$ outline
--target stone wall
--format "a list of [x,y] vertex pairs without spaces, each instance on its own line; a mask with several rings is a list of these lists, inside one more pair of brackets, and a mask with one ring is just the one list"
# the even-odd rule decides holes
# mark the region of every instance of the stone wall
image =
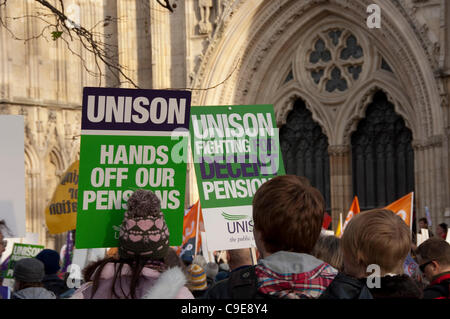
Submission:
[[[117,17],[119,21],[99,26],[99,31],[109,35],[104,41],[116,47],[117,61],[126,67],[126,74],[141,88],[193,88],[193,105],[273,103],[279,127],[283,124],[295,98],[302,98],[329,139],[331,196],[334,226],[340,213],[350,208],[352,193],[350,137],[362,117],[374,91],[382,89],[413,133],[415,154],[416,204],[419,218],[424,215],[424,206],[429,205],[435,223],[443,221],[450,223],[450,114],[449,110],[450,72],[450,4],[445,0],[312,0],[308,1],[288,0],[176,0],[177,7],[172,14],[158,6],[154,0],[67,0],[67,5],[75,3],[81,6],[81,24],[92,27],[107,16]],[[91,75],[74,53],[80,54],[90,66],[94,60],[74,44],[72,54],[62,41],[53,41],[47,32],[47,39],[25,41],[16,39],[4,28],[0,28],[0,114],[24,114],[26,126],[26,147],[27,231],[39,233],[41,243],[57,248],[61,246],[63,238],[46,234],[44,210],[61,175],[79,155],[80,106],[83,86],[133,87],[106,70],[101,78]],[[349,80],[350,86],[343,92],[328,92],[309,77],[311,70],[304,59],[310,54],[318,35],[331,27],[353,32],[364,51],[364,56],[358,63],[364,67],[357,80]],[[9,20],[8,26],[18,39],[33,37],[41,32],[43,24],[37,20]],[[382,10],[382,29],[370,31],[365,24],[367,4],[378,3]],[[36,2],[22,0],[0,11],[2,17],[20,16],[35,10]],[[198,198],[195,176],[191,164],[188,170],[186,206],[193,204]],[[384,59],[392,71],[381,68]]]

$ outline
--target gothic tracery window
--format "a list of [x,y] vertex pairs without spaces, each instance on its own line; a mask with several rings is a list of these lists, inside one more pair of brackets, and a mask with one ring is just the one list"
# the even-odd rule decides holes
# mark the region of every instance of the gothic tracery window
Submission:
[[331,207],[329,163],[328,146],[328,138],[322,131],[321,127],[313,120],[311,112],[306,107],[305,103],[301,100],[297,100],[292,111],[288,115],[286,123],[280,130],[280,142],[286,173],[308,178],[312,185],[318,189],[324,197],[326,204],[326,210],[330,213]]
[[366,116],[358,125],[357,129],[352,135],[351,139],[352,147],[353,187],[354,193],[359,199],[361,210],[383,207],[401,197],[414,190],[414,154],[412,146],[412,133],[405,125],[403,118],[395,112],[394,107],[387,99],[386,95],[380,91],[375,94],[372,103],[367,107]]
[[305,67],[309,73],[312,81],[316,84],[320,92],[337,93],[346,91],[354,82],[358,80],[363,68],[363,64],[364,52],[356,37],[349,30],[335,29],[322,32],[313,41],[311,49],[309,50]]

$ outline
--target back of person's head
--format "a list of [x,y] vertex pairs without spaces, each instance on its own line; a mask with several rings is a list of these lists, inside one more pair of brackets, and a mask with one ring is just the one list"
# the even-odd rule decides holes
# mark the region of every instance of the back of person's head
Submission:
[[211,279],[215,280],[214,279],[219,271],[219,265],[214,262],[208,262],[206,265],[205,269],[207,278]]
[[256,241],[260,238],[267,253],[274,253],[278,251],[287,251],[301,253],[310,253],[319,237],[324,215],[324,199],[320,192],[316,189],[304,183],[298,176],[292,175],[285,175],[276,177],[264,183],[257,191],[253,199],[253,216],[255,236]]
[[242,249],[238,249],[228,250],[227,253],[228,264],[229,264],[232,270],[242,266],[252,265],[252,259],[250,249],[246,248]]
[[[173,258],[168,257],[170,248],[169,243],[169,231],[162,212],[159,198],[150,190],[146,189],[137,189],[129,198],[127,202],[127,210],[124,215],[119,234],[118,256],[108,257],[98,261],[88,264],[83,270],[83,276],[86,281],[93,281],[91,299],[96,294],[104,267],[109,263],[120,264],[115,269],[114,277],[111,287],[111,295],[120,298],[136,298],[136,289],[139,285],[142,270],[147,266],[159,272],[164,272],[168,267]],[[129,282],[129,294],[123,297],[124,291],[122,286],[121,273],[125,263],[131,268],[131,278]]]
[[448,225],[446,223],[442,223],[440,224],[439,225],[439,226],[445,234],[446,233],[448,232]]
[[15,283],[16,291],[29,287],[42,287],[42,281],[45,275],[44,264],[39,260],[35,258],[24,258],[16,262],[14,266],[13,278],[15,279]]
[[435,261],[441,265],[445,267],[450,267],[450,244],[446,241],[444,239],[435,237],[431,237],[422,243],[416,250],[416,254],[420,256],[423,264],[428,262]]
[[200,266],[194,263],[187,267],[188,279],[187,287],[192,291],[196,291],[205,290],[207,289],[207,279],[205,269]]
[[343,254],[340,245],[340,239],[335,236],[321,235],[316,243],[313,250],[311,254],[317,258],[322,260],[329,264],[340,271],[343,271]]
[[43,249],[35,258],[41,261],[44,265],[45,269],[45,273],[46,275],[55,274],[59,271],[60,267],[60,257],[59,253],[54,250],[48,249]]
[[347,226],[341,240],[341,245],[343,253],[345,271],[350,275],[357,277],[367,277],[367,266],[374,264],[379,266],[381,271],[381,277],[389,273],[402,274],[404,262],[411,248],[411,237],[409,228],[404,221],[390,210],[382,209],[375,209],[368,211],[362,212],[353,217]]
[[297,176],[297,177],[303,185],[310,187],[311,187],[311,185],[309,179],[303,176]]
[[150,190],[138,189],[129,197],[127,204],[127,210],[125,213],[123,221],[120,227],[118,252],[121,259],[135,259],[159,261],[165,258],[169,250],[169,233],[161,207],[159,198]]
[[173,267],[178,267],[182,270],[184,271],[186,267],[184,263],[180,257],[177,254],[174,248],[169,248],[168,252],[165,258],[165,262],[168,266]]
[[169,231],[161,209],[161,203],[158,197],[152,191],[145,189],[138,189],[129,198],[127,204],[127,210],[120,228],[119,239],[119,255],[121,259],[133,259],[138,256],[142,259],[153,260],[163,260],[169,250]]

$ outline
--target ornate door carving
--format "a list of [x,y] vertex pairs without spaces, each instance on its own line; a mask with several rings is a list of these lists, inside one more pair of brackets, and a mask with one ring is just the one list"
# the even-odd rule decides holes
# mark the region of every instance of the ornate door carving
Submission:
[[366,116],[358,125],[357,129],[351,136],[352,150],[353,190],[358,197],[361,209],[365,210],[384,206],[394,201],[404,195],[414,190],[414,155],[412,145],[412,132],[405,125],[403,118],[395,112],[393,104],[388,101],[386,95],[380,91],[374,95],[372,103],[367,107]]
[[308,178],[312,185],[318,189],[324,196],[326,203],[326,209],[329,213],[331,209],[330,198],[330,177],[329,168],[328,139],[322,131],[321,127],[313,120],[311,112],[307,109],[304,101],[298,100],[295,104],[293,110],[288,114],[286,123],[280,130],[280,141],[286,173],[301,176]]

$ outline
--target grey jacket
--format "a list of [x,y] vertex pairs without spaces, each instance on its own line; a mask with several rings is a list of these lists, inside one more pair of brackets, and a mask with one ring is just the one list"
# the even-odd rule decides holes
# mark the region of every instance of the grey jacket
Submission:
[[40,287],[29,287],[31,288],[26,288],[19,291],[13,293],[11,299],[56,299],[56,295],[52,292],[47,290],[47,289]]

